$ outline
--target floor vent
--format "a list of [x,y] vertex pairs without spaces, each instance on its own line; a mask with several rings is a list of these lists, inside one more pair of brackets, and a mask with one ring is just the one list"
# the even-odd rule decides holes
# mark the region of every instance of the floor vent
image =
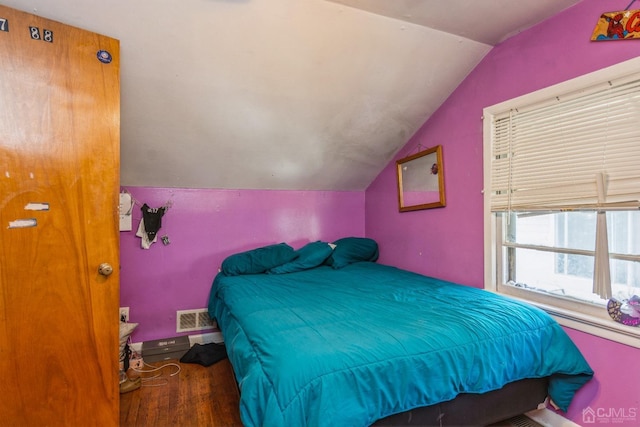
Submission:
[[209,316],[207,309],[195,309],[191,310],[177,310],[176,320],[177,326],[176,332],[181,332],[196,331],[214,329],[217,325]]
[[519,415],[506,420],[503,422],[496,424],[497,426],[512,427],[543,427],[543,426],[525,415]]

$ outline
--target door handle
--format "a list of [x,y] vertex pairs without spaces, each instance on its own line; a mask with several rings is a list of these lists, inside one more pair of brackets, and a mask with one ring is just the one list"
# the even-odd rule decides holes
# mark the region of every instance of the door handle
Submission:
[[102,263],[101,265],[100,263],[98,270],[99,274],[104,275],[102,276],[107,276],[111,275],[113,271],[113,267],[108,263]]

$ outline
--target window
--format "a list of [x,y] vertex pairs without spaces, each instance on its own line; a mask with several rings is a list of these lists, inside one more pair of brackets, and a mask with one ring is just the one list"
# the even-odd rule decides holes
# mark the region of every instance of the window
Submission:
[[624,300],[640,293],[640,125],[640,59],[634,59],[603,70],[484,109],[485,205],[485,288],[529,301],[546,309],[564,324],[639,347],[640,328],[623,326],[612,321],[605,308],[610,297]]
[[[499,243],[504,267],[501,282],[507,285],[597,305],[604,307],[608,300],[593,292],[594,268],[595,262],[596,212],[558,212],[539,214],[512,212],[501,215],[502,228]],[[622,301],[640,293],[640,211],[616,211],[606,213],[607,217],[611,294]]]

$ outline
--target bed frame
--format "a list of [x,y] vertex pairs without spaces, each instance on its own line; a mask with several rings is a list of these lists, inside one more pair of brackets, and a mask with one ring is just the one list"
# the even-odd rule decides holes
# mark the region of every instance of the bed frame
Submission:
[[537,408],[547,398],[548,378],[526,379],[507,384],[501,389],[482,394],[460,394],[453,400],[392,415],[377,421],[372,425],[377,427],[390,426],[486,426],[524,413]]
[[[376,421],[371,427],[398,427],[407,426],[430,427],[442,427],[447,426],[454,427],[467,426],[465,427],[485,426],[517,416],[538,408],[547,399],[548,377],[536,379],[526,379],[507,384],[503,388],[482,394],[460,394],[453,400],[392,415]],[[234,382],[239,396],[241,392],[237,382]]]

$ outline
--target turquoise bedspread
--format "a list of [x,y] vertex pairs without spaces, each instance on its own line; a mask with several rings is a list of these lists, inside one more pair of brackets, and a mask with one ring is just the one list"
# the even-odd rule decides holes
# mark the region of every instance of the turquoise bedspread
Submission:
[[263,274],[228,277],[220,274],[214,279],[209,306],[210,314],[218,320],[241,392],[240,411],[245,426],[366,426],[385,416],[452,399],[459,393],[481,393],[501,388],[504,384],[521,379],[551,376],[549,394],[565,411],[576,391],[593,376],[592,370],[562,328],[542,310],[481,290],[454,284],[371,262],[359,262],[338,270],[325,266],[294,273],[277,275]]

